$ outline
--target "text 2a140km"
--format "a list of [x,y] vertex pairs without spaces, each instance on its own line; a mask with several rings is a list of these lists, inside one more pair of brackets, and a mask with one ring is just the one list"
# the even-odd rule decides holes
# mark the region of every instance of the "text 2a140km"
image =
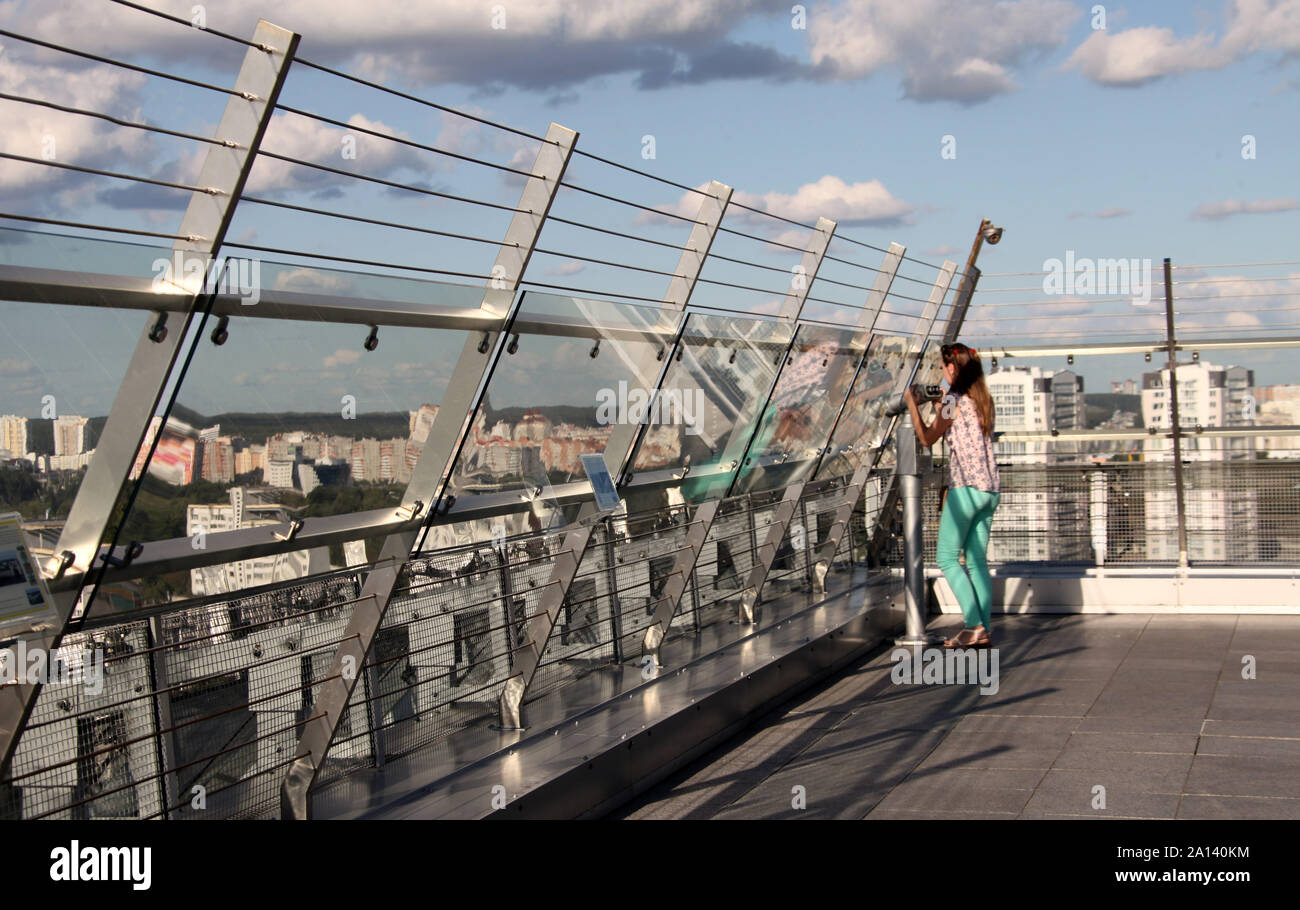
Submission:
[[1158,858],[1193,859],[1228,858],[1249,858],[1249,846],[1186,846],[1182,847],[1167,845],[1162,848],[1153,847],[1145,848],[1119,847],[1117,855],[1121,858],[1151,860]]

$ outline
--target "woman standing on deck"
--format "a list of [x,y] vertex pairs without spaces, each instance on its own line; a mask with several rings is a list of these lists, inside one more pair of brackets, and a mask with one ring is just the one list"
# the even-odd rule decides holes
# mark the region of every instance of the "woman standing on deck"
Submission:
[[[910,389],[904,394],[919,441],[927,447],[944,437],[948,456],[949,488],[943,506],[937,544],[937,561],[961,607],[966,627],[954,638],[943,641],[944,647],[988,646],[992,588],[986,557],[991,522],[1000,499],[1000,478],[993,452],[995,410],[977,351],[960,343],[942,345],[943,374],[950,387],[933,424],[924,424]],[[957,557],[965,551],[965,568]]]

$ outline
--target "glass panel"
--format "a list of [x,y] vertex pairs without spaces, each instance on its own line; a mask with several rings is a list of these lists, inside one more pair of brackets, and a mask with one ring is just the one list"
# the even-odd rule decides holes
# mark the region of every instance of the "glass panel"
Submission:
[[[198,549],[215,532],[398,506],[427,439],[466,336],[465,331],[379,327],[375,350],[366,350],[367,326],[236,316],[228,321],[226,342],[217,346],[211,338],[215,320],[193,329],[193,353],[166,420],[154,416],[131,477],[142,479],[118,542],[194,538]],[[146,600],[209,595],[293,579],[341,565],[326,547],[182,571],[150,580]],[[482,300],[483,290],[424,282],[430,300]],[[379,277],[376,294],[392,293],[387,278]],[[371,286],[360,282],[349,289],[355,294],[368,294]],[[156,436],[156,449],[145,457]]]
[[473,286],[430,281],[416,278],[312,267],[288,263],[252,260],[236,260],[229,266],[233,281],[235,268],[251,268],[258,281],[258,287],[273,291],[319,294],[355,299],[416,304],[423,308],[448,307],[478,309],[487,295],[499,311],[505,311],[512,298],[512,293]]
[[864,462],[875,461],[877,449],[886,439],[892,420],[884,415],[885,408],[903,381],[899,374],[904,368],[910,339],[898,336],[877,335],[872,338],[866,362],[858,374],[852,394],[831,440],[831,451],[818,470],[815,480],[850,475]]
[[0,231],[0,264],[36,268],[74,271],[128,277],[153,277],[163,269],[155,263],[167,264],[172,258],[171,244],[164,240],[149,244],[78,237],[48,232],[22,230],[4,227]]
[[680,401],[683,412],[694,420],[673,420],[671,409],[653,419],[632,460],[633,472],[669,468],[680,469],[689,457],[691,473],[680,485],[685,501],[698,502],[724,495],[734,474],[729,465],[742,455],[792,334],[792,326],[775,321],[730,318],[716,315],[692,314],[682,336],[681,357],[670,364],[663,386],[662,401]]
[[806,479],[814,469],[851,384],[868,339],[859,332],[816,325],[801,325],[792,352],[782,369],[772,398],[766,408],[743,464],[737,489],[745,492],[772,489]]
[[[144,313],[114,309],[0,301],[0,512],[20,512],[34,554],[40,557],[52,554],[97,444],[111,406],[146,322]],[[38,558],[39,565],[47,571],[46,559]]]
[[586,479],[579,456],[603,452],[615,424],[644,419],[647,400],[661,370],[660,352],[668,350],[682,314],[672,310],[530,293],[523,298],[515,327],[519,335],[497,364],[452,475],[451,490],[458,496],[523,489],[542,501],[550,499],[550,484]]

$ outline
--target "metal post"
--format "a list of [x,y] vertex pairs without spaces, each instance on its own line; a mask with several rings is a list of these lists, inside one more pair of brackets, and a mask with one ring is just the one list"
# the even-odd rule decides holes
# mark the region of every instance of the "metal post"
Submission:
[[1176,373],[1177,346],[1175,336],[1172,289],[1171,260],[1166,256],[1164,264],[1165,300],[1167,334],[1171,416],[1178,530],[1179,564],[1180,572],[1186,572],[1188,565],[1188,549],[1185,506],[1185,491],[1181,455],[1181,426],[1179,412]]
[[980,270],[973,265],[969,265],[963,276],[963,280],[955,298],[953,307],[946,321],[942,337],[943,342],[950,343],[955,341],[962,325],[971,300],[981,274]]
[[369,724],[370,740],[376,768],[382,768],[386,760],[386,754],[382,712],[382,693],[378,667],[373,663],[366,667],[365,688],[364,694],[367,709],[365,714]]
[[[697,217],[663,301],[664,317],[681,313],[687,307],[732,195],[733,188],[716,180],[711,182],[701,202]],[[645,424],[624,423],[615,426],[606,444],[604,457],[611,476],[618,481],[628,472],[639,441],[649,427]],[[653,394],[659,396],[685,327],[685,319],[681,320],[672,348],[664,358]]]
[[[861,463],[849,481],[844,498],[837,507],[827,541],[819,542],[814,570],[815,591],[825,592],[825,579],[844,530],[851,519],[853,510],[879,457],[878,451],[875,456]],[[922,316],[926,324],[925,335],[920,336],[921,342],[932,332],[939,308],[949,289],[956,270],[956,263],[944,261]],[[905,364],[891,394],[891,398],[901,394],[910,382],[919,359],[920,347],[909,353],[917,358],[910,368]],[[891,505],[892,487],[884,496],[881,516]],[[952,330],[953,321],[950,316],[947,330]]]
[[[57,648],[84,585],[94,589],[93,562],[123,488],[126,483],[205,290],[183,284],[182,275],[173,278],[190,298],[182,318],[169,327],[165,310],[147,321],[54,552],[71,552],[74,557],[53,597],[57,615],[53,628],[30,643],[48,653]],[[299,41],[299,35],[260,19],[233,88],[240,94],[231,95],[215,134],[224,144],[209,144],[197,183],[205,191],[193,193],[177,233],[188,238],[174,243],[174,251],[188,262],[200,262],[204,275],[223,241]],[[30,714],[40,685],[5,686],[0,698],[0,778],[6,776],[21,731]]]
[[[504,331],[519,306],[514,296],[567,167],[578,133],[552,122],[526,182],[484,295],[482,309],[501,319],[494,340],[490,331],[467,338],[397,514],[414,520],[423,512],[427,521],[436,510],[461,443],[488,383],[484,382],[504,350]],[[294,762],[290,765],[281,787],[281,817],[304,820],[310,816],[309,793],[329,749],[357,681],[357,673],[344,674],[344,665],[359,669],[365,662],[384,616],[401,569],[420,536],[419,526],[387,536],[374,570],[370,572],[324,681],[311,719],[302,730]]]
[[922,508],[923,483],[922,476],[928,469],[928,454],[922,451],[910,418],[900,418],[896,424],[896,433],[898,457],[896,473],[904,508],[904,547],[906,614],[905,636],[895,643],[904,646],[923,646],[931,642],[925,631],[925,592]]
[[894,281],[906,250],[904,245],[891,242],[867,299],[864,310],[859,320],[859,325],[869,331],[873,331],[885,301]]
[[[755,536],[754,558],[747,584],[740,598],[738,622],[749,625],[755,623],[755,610],[769,569],[806,482],[799,482],[787,487],[764,544],[760,547]],[[835,221],[822,217],[818,221],[779,313],[781,318],[795,322],[799,319],[811,286],[815,280],[837,225]],[[790,359],[788,351],[769,389],[767,399],[746,445],[746,455],[751,451],[762,421],[762,417],[779,383],[780,376]],[[741,473],[737,470],[732,477],[728,494],[733,493]],[[796,331],[791,340],[791,351],[798,336]],[[751,528],[754,527],[751,511]]]
[[152,616],[147,621],[145,633],[148,650],[149,678],[153,693],[154,716],[155,730],[169,732],[160,733],[155,740],[158,766],[160,770],[160,794],[163,808],[162,819],[170,819],[172,808],[177,808],[179,799],[177,774],[171,770],[177,766],[174,725],[171,704],[170,680],[166,668],[166,654],[157,646],[161,639],[160,617]]
[[527,625],[528,643],[519,651],[514,673],[506,682],[500,697],[500,723],[504,729],[522,729],[522,706],[523,698],[534,677],[542,656],[556,624],[570,585],[580,565],[593,531],[592,523],[585,523],[576,526],[566,532],[541,598],[540,611]]
[[[531,649],[517,667],[517,673],[508,680],[500,699],[500,715],[502,728],[522,728],[522,702],[550,638],[566,593],[580,564],[592,531],[590,527],[579,526],[565,535],[562,547],[563,553],[576,552],[578,558],[570,564],[558,559],[543,598],[544,611],[529,626]],[[680,319],[677,336],[659,371],[653,395],[660,394],[677,349],[681,344],[685,321],[682,314],[690,299],[733,192],[731,187],[713,180],[701,202],[697,219],[664,298],[661,326],[672,315]],[[615,427],[606,443],[603,456],[612,476],[621,481],[630,467],[637,443],[647,429],[647,425],[624,423]],[[621,661],[621,616],[616,598],[614,602],[615,617],[613,625],[615,659]],[[590,521],[595,511],[594,502],[586,502],[579,513],[579,521]],[[609,544],[606,550],[613,580],[614,543],[608,535]],[[646,638],[647,643],[659,617],[657,612]],[[674,608],[682,592],[677,589],[672,604]],[[665,632],[671,619],[671,611],[663,627]],[[657,661],[657,640],[654,652]]]
[[615,663],[621,663],[623,659],[622,639],[621,604],[618,595],[618,586],[616,568],[616,549],[614,539],[614,530],[607,516],[603,522],[604,556],[606,563],[606,576],[609,593],[609,601],[611,609],[611,630]]
[[677,551],[672,569],[643,640],[642,654],[651,656],[655,666],[660,666],[660,646],[667,633],[686,587],[693,574],[694,568],[721,503],[720,499],[715,498],[699,505],[691,516],[690,524],[683,547]]

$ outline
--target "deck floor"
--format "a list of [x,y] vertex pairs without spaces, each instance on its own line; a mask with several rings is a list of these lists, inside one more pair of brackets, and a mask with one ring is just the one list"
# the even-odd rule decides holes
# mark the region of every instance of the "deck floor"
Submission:
[[[849,670],[768,714],[747,730],[617,810],[617,818],[767,819],[788,818],[1146,818],[1249,819],[1300,818],[1300,616],[1084,615],[995,616],[999,685],[997,694],[981,694],[978,685],[894,685],[889,647]],[[948,631],[960,626],[958,617],[937,617],[931,630]],[[1255,679],[1243,679],[1246,656],[1253,657]]]

